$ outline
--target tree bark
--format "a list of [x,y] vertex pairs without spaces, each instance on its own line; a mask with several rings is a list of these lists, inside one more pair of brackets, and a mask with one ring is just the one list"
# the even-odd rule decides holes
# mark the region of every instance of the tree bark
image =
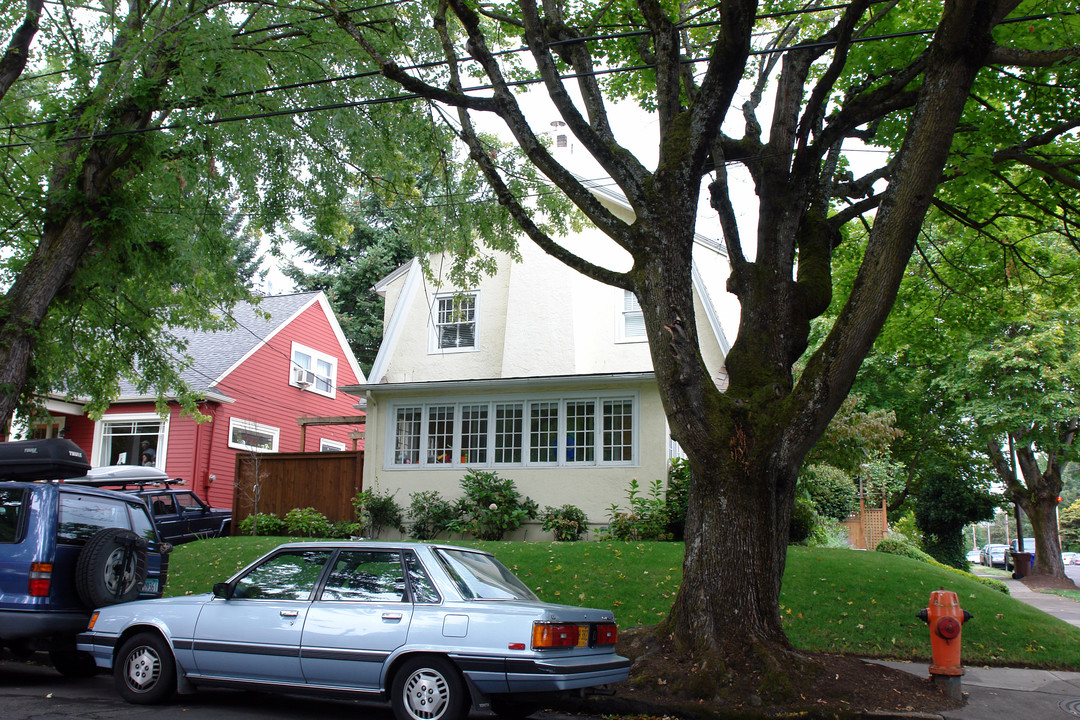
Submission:
[[5,54],[0,60],[0,99],[2,99],[13,84],[21,75],[25,68],[29,57],[29,48],[39,28],[40,15],[44,4],[44,0],[26,0],[26,12],[23,22],[13,35]]

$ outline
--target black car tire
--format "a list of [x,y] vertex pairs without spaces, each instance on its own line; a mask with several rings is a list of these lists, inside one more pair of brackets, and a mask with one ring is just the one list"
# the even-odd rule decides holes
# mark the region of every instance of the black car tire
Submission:
[[522,720],[535,713],[540,709],[540,704],[535,702],[520,700],[516,700],[511,696],[495,695],[490,697],[490,708],[493,713],[504,720]]
[[406,660],[396,673],[392,684],[391,704],[397,720],[459,720],[467,715],[470,705],[470,698],[463,679],[458,670],[449,660],[436,656],[423,656]]
[[62,675],[73,678],[87,678],[98,674],[99,670],[91,654],[71,649],[54,649],[49,652],[51,662],[54,668]]
[[177,689],[175,660],[168,644],[160,635],[152,632],[144,632],[133,636],[123,643],[117,655],[113,670],[115,688],[119,695],[129,703],[145,705],[160,704],[171,698]]
[[133,600],[137,598],[147,576],[146,541],[131,531],[120,528],[110,528],[99,531],[89,539],[80,553],[76,566],[76,590],[83,603],[90,609]]

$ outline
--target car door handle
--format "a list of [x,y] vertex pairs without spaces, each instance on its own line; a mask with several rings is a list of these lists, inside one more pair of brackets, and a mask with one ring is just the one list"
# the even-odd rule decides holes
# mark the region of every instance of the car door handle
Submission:
[[396,613],[388,612],[382,614],[382,619],[385,621],[400,621],[403,617],[402,613]]
[[279,612],[280,616],[290,618],[294,618],[298,616],[298,611],[294,610],[282,610]]

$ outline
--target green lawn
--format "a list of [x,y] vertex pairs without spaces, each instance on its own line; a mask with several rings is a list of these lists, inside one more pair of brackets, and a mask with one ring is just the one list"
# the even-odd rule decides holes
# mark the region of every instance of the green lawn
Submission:
[[[1080,670],[1080,630],[982,584],[971,578],[898,556],[872,552],[791,547],[780,603],[786,633],[797,648],[897,659],[929,661],[928,627],[915,616],[927,604],[931,591],[944,587],[957,593],[961,606],[975,616],[963,629],[963,662],[970,665],[1028,666]],[[677,543],[580,542],[576,543],[506,542],[454,542],[458,544],[484,548],[494,553],[544,600],[613,609],[621,627],[656,623],[668,612],[681,576],[682,545]],[[172,555],[166,596],[204,592],[286,538],[233,537],[200,541],[179,546]]]

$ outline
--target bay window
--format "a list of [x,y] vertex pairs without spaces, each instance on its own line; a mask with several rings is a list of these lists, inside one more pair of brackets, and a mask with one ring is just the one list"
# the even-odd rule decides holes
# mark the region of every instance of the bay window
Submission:
[[637,394],[631,396],[547,397],[509,401],[478,401],[474,399],[451,402],[404,404],[392,407],[388,441],[387,467],[404,467],[418,464],[430,467],[534,467],[632,465],[636,463]]

